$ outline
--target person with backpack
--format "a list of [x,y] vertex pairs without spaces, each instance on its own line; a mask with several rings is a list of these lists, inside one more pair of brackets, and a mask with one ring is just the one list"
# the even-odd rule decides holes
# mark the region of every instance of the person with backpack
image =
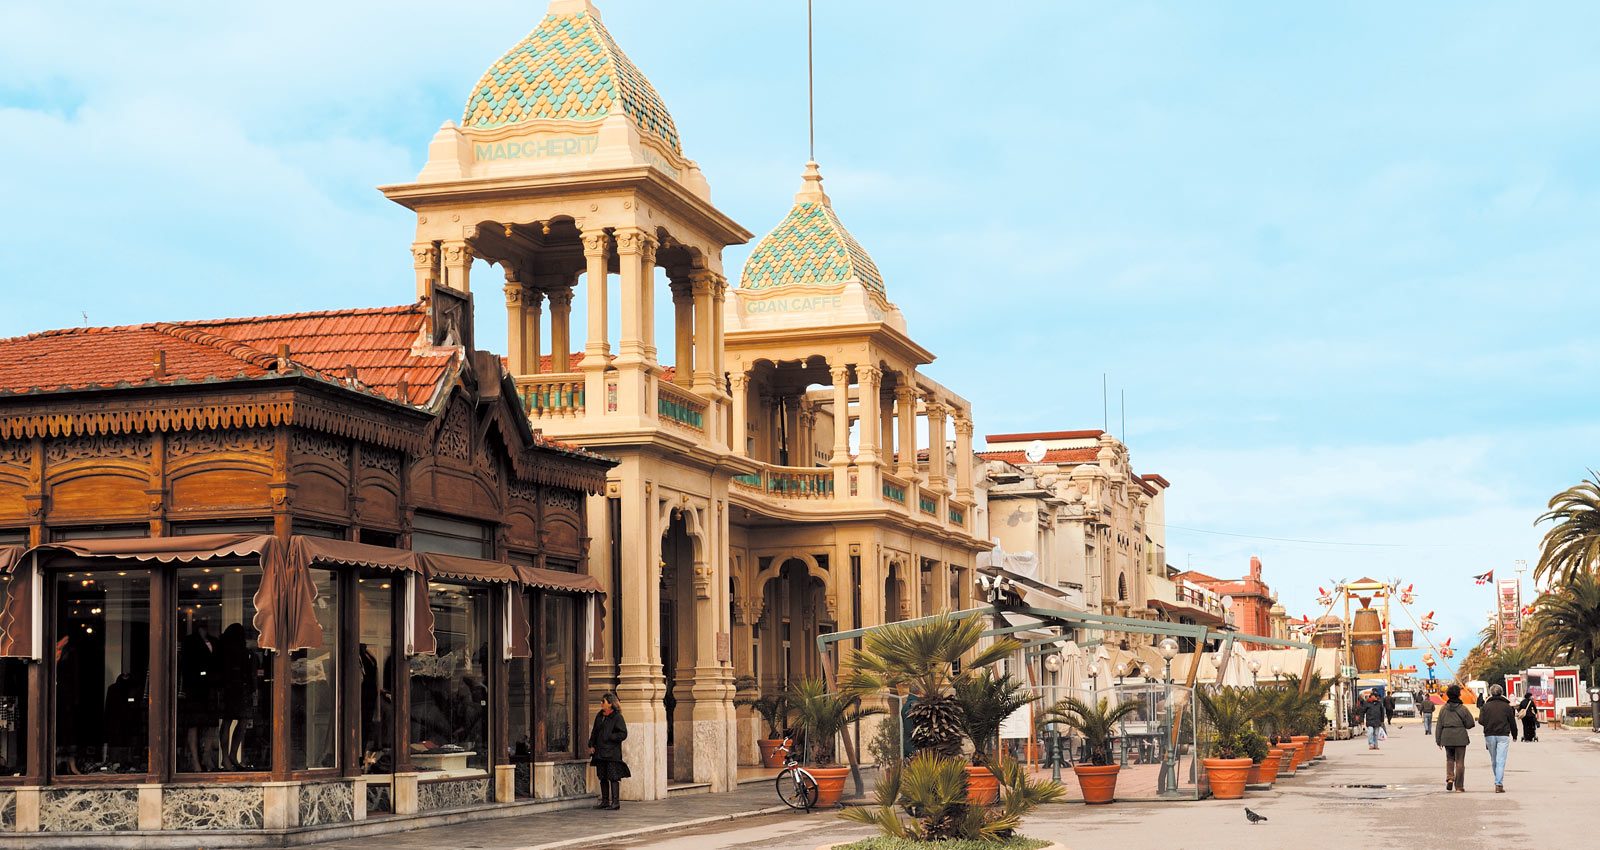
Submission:
[[1466,747],[1471,743],[1468,731],[1476,725],[1471,713],[1462,703],[1460,686],[1452,684],[1446,691],[1447,701],[1439,712],[1438,722],[1435,727],[1436,744],[1446,752],[1446,791],[1464,792],[1464,768]]

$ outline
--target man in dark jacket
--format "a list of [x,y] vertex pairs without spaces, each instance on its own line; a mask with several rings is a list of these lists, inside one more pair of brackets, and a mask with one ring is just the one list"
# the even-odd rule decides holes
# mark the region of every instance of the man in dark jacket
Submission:
[[1446,789],[1464,793],[1464,771],[1465,751],[1470,742],[1468,731],[1476,725],[1471,713],[1466,709],[1461,699],[1462,690],[1459,685],[1451,684],[1447,690],[1447,702],[1441,707],[1435,729],[1436,744],[1446,751]]
[[1386,724],[1387,714],[1383,703],[1375,693],[1369,692],[1364,706],[1363,717],[1367,730],[1369,749],[1375,750],[1379,749],[1379,736]]
[[1514,709],[1504,695],[1504,687],[1498,684],[1490,686],[1490,696],[1479,708],[1479,722],[1482,726],[1486,745],[1493,767],[1496,793],[1504,793],[1503,782],[1504,768],[1511,741],[1515,734],[1516,720]]

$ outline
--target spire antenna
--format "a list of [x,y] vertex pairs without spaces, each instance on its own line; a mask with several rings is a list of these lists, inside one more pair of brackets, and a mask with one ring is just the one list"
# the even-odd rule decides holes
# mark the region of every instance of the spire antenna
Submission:
[[808,161],[815,161],[815,134],[814,59],[812,8],[813,0],[807,0],[807,48],[808,70]]

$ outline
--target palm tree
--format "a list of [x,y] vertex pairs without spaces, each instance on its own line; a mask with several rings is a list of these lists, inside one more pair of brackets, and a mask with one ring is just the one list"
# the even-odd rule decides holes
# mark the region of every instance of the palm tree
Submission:
[[1590,668],[1590,682],[1600,681],[1600,627],[1600,581],[1593,572],[1577,572],[1538,599],[1526,625],[1525,644],[1531,655],[1574,664],[1587,664]]
[[1027,687],[1008,674],[995,675],[991,670],[984,670],[980,676],[956,680],[953,693],[964,711],[964,729],[974,746],[973,763],[977,765],[987,764],[997,744],[1000,729],[1005,720],[1018,710],[1042,699],[1042,695],[1032,694]]
[[859,694],[830,692],[825,682],[819,679],[805,679],[791,685],[787,697],[790,718],[805,737],[805,743],[813,764],[824,765],[832,762],[835,738],[850,726],[869,716],[883,713],[882,708],[861,708]]
[[863,648],[852,656],[847,688],[860,694],[905,685],[917,702],[905,712],[912,726],[909,738],[918,751],[931,750],[951,757],[961,753],[965,718],[961,704],[953,694],[956,683],[973,678],[981,670],[1021,650],[1022,643],[1013,638],[999,638],[983,649],[977,648],[983,637],[984,621],[975,615],[959,619],[947,615],[870,631],[863,637]]
[[1600,475],[1590,469],[1590,478],[1552,497],[1548,505],[1549,510],[1538,518],[1535,524],[1551,521],[1555,523],[1545,534],[1541,543],[1541,555],[1534,571],[1535,579],[1548,577],[1553,585],[1563,583],[1575,574],[1594,571],[1600,563]]
[[1101,698],[1096,705],[1091,705],[1075,697],[1068,697],[1049,708],[1040,722],[1060,722],[1082,735],[1085,740],[1086,759],[1090,765],[1105,766],[1113,763],[1110,744],[1117,731],[1116,726],[1121,719],[1140,710],[1142,704],[1135,700],[1120,703],[1114,707],[1109,707],[1107,699]]

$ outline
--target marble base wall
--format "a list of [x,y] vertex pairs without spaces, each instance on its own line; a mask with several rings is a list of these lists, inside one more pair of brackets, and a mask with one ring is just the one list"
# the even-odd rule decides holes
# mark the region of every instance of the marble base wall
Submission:
[[355,819],[354,786],[349,782],[325,782],[302,785],[299,790],[298,808],[299,814],[299,825],[303,827],[345,822]]
[[220,830],[261,829],[265,821],[262,787],[249,785],[233,786],[210,785],[206,786],[169,786],[162,789],[161,804],[161,828],[168,830]]
[[45,832],[98,832],[135,830],[138,826],[138,790],[133,788],[53,788],[42,791],[39,816],[39,829]]
[[483,804],[490,800],[490,782],[487,778],[479,779],[455,780],[418,784],[417,795],[417,811],[427,811],[457,808]]
[[587,795],[589,764],[583,760],[574,762],[540,762],[535,765],[533,792],[537,799],[555,799]]
[[366,809],[369,814],[378,813],[391,813],[393,809],[392,791],[388,784],[369,783],[366,788]]
[[16,793],[7,791],[0,791],[0,831],[7,832],[14,830],[16,821]]

